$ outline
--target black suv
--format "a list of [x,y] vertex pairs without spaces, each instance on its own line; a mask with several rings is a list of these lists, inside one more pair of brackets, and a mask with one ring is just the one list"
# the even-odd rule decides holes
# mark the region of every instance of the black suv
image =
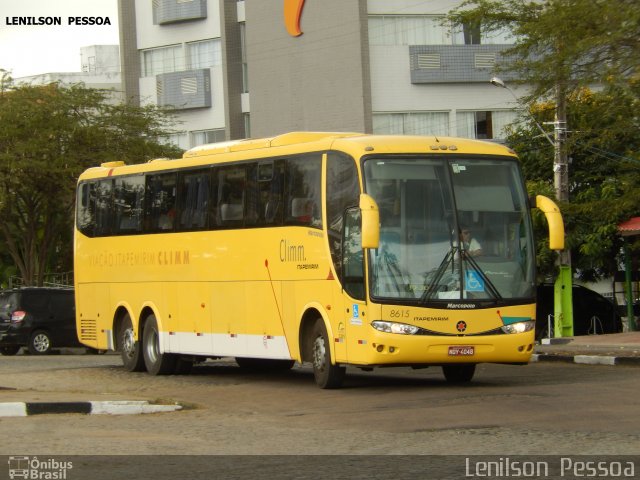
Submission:
[[0,291],[0,354],[5,355],[14,355],[24,346],[28,347],[30,354],[44,354],[49,353],[53,347],[81,347],[77,337],[75,318],[74,290],[70,288],[39,288],[34,287]]
[[[572,285],[574,334],[576,336],[595,334],[605,334],[622,332],[622,320],[614,303],[596,292],[579,285]],[[537,341],[547,337],[548,323],[548,316],[554,314],[554,286],[550,284],[538,285],[537,293],[536,334]],[[553,319],[551,324],[553,330]]]

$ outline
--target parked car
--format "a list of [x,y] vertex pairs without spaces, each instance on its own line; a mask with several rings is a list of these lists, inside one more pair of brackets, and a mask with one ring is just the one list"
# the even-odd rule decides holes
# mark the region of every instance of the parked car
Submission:
[[75,318],[74,290],[69,288],[34,288],[26,288],[5,290],[0,292],[0,354],[5,355],[15,355],[23,347],[27,347],[31,354],[45,354],[50,352],[53,348],[81,346],[77,338]]
[[[572,291],[573,301],[574,336],[597,334],[618,333],[622,331],[622,320],[614,303],[598,293],[579,285],[573,285]],[[554,315],[554,287],[551,283],[538,286],[537,292],[536,327],[536,339],[548,338],[548,315]],[[553,330],[553,319],[551,324]]]

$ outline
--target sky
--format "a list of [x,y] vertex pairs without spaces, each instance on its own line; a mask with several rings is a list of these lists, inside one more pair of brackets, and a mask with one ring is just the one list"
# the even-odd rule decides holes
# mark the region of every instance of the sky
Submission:
[[[0,68],[9,71],[14,78],[45,73],[60,72],[77,72],[81,71],[80,54],[80,47],[95,45],[113,45],[119,43],[117,6],[117,0],[0,0]],[[61,17],[61,25],[12,25],[14,17],[57,17]],[[110,25],[69,25],[68,17],[109,17]]]

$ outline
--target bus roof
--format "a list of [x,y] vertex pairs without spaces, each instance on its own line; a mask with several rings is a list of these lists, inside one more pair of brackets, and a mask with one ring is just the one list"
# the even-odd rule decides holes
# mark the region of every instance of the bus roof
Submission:
[[[393,135],[376,135],[348,132],[291,132],[282,135],[266,138],[238,140],[202,145],[186,151],[181,159],[155,159],[143,164],[137,164],[126,166],[124,162],[118,161],[104,163],[99,167],[90,168],[82,174],[81,178],[97,178],[114,174],[139,173],[151,171],[202,165],[227,161],[240,161],[280,155],[329,150],[333,149],[342,151],[357,158],[367,154],[415,153],[472,154],[501,155],[515,156],[515,152],[506,146],[494,142],[450,137]],[[244,155],[243,152],[251,152],[251,156]]]
[[516,155],[513,151],[502,145],[492,142],[460,138],[427,136],[387,135],[376,135],[357,133],[329,132],[292,132],[269,138],[240,140],[202,145],[191,149],[184,153],[183,158],[189,158],[235,152],[312,143],[328,144],[323,148],[313,148],[317,150],[336,148],[348,148],[349,144],[359,149],[364,148],[366,152],[405,152],[409,153],[429,151],[463,151],[467,153],[479,153]]

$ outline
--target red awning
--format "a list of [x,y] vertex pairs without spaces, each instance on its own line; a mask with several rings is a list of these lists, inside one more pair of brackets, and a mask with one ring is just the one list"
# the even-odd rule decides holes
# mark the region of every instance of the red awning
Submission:
[[626,221],[619,224],[618,226],[618,230],[622,236],[640,235],[640,217],[633,217]]

